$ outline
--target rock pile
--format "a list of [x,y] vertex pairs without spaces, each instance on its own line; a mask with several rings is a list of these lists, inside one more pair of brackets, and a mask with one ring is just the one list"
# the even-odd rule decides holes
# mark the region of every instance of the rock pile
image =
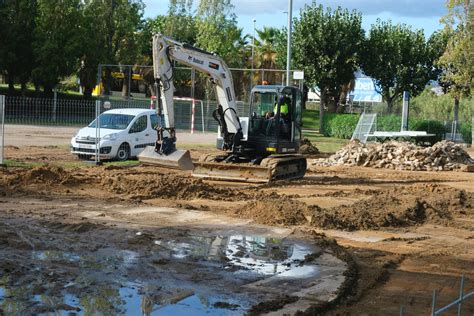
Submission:
[[330,157],[326,159],[315,159],[308,164],[311,166],[332,166],[339,165],[358,166],[404,170],[418,170],[431,171],[454,170],[461,169],[467,164],[472,164],[474,161],[464,149],[461,145],[446,141],[442,141],[437,143],[431,147],[421,147],[412,143],[404,142],[392,141],[384,143],[376,143],[364,144],[357,141],[351,141],[350,143]]

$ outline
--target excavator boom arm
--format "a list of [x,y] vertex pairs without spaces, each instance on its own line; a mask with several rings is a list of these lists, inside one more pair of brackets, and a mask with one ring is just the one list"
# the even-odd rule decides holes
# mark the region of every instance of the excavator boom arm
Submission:
[[183,43],[178,42],[165,37],[159,33],[153,37],[153,61],[155,78],[161,82],[161,98],[165,120],[165,128],[175,128],[173,102],[174,87],[173,80],[173,60],[208,75],[210,80],[215,86],[218,101],[222,108],[226,127],[229,133],[236,133],[242,130],[240,124],[237,114],[234,87],[231,73],[224,61],[220,57]]

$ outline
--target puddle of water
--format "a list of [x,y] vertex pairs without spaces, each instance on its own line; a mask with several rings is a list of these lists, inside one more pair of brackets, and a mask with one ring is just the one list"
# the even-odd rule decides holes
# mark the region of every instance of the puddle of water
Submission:
[[[5,297],[5,293],[10,290],[0,287],[0,309],[7,314],[23,315],[33,313],[39,315],[69,315],[72,311],[76,315],[93,315],[100,314],[111,315],[116,314],[131,315],[135,314],[150,315],[241,315],[244,311],[235,299],[221,299],[217,296],[208,297],[194,294],[192,290],[181,290],[181,292],[172,292],[165,295],[141,294],[140,285],[130,283],[116,290],[106,289],[97,295],[85,295],[81,297],[71,294],[66,294],[61,298],[44,295],[34,295],[21,298],[17,297]],[[40,312],[46,310],[55,312]]]
[[54,262],[62,262],[77,263],[83,268],[105,268],[120,265],[124,267],[129,267],[134,265],[138,262],[139,255],[137,252],[126,250],[119,250],[111,248],[99,249],[95,254],[84,254],[82,255],[74,253],[55,250],[32,251],[31,257],[36,260]]
[[171,315],[176,316],[181,315],[185,316],[190,315],[241,315],[243,312],[242,308],[233,300],[224,302],[234,307],[232,309],[215,307],[215,304],[222,301],[218,300],[217,297],[211,297],[194,294],[192,290],[184,290],[180,293],[175,293],[159,298],[152,295],[140,294],[137,286],[124,287],[120,289],[120,296],[125,302],[124,307],[126,311],[140,311],[144,315]]
[[[181,260],[193,258],[197,259],[214,260],[222,260],[223,257],[227,258],[227,264],[225,268],[233,271],[232,267],[238,267],[242,269],[237,273],[244,274],[253,273],[268,276],[289,272],[299,266],[306,256],[312,253],[312,249],[302,244],[288,241],[284,239],[253,236],[236,235],[227,237],[222,236],[210,237],[190,237],[190,242],[172,241],[154,241],[155,245],[170,251],[170,259],[177,259]],[[303,278],[310,277],[316,273],[317,268],[314,265],[312,268],[302,269],[298,269],[291,273],[286,273],[285,277]]]
[[[258,298],[238,291],[233,293],[241,285],[271,277],[301,279],[317,276],[320,267],[313,263],[302,263],[306,256],[320,249],[284,239],[255,236],[233,235],[235,236],[185,236],[177,240],[149,240],[153,251],[141,253],[129,250],[121,250],[113,248],[103,248],[94,252],[74,253],[55,250],[41,251],[32,251],[30,257],[37,268],[28,273],[37,273],[35,281],[21,287],[7,287],[8,282],[4,281],[0,284],[0,310],[8,314],[38,314],[51,310],[55,311],[55,315],[68,315],[71,308],[78,315],[115,314],[173,315],[242,315]],[[67,279],[61,279],[61,270],[56,270],[56,266],[61,268],[63,263],[68,267],[78,267],[77,272],[67,274]],[[34,287],[43,289],[43,295],[34,295]],[[156,259],[166,259],[164,263],[154,264]],[[10,281],[18,282],[15,276],[11,276]]]

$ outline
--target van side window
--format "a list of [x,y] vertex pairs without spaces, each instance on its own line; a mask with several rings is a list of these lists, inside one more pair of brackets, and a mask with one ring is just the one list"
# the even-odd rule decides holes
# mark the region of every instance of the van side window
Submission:
[[132,127],[130,129],[129,133],[134,133],[143,132],[147,127],[147,116],[145,115],[140,117],[134,122],[134,123]]
[[151,128],[155,129],[160,126],[159,121],[157,114],[152,114],[151,116],[150,114],[151,124]]

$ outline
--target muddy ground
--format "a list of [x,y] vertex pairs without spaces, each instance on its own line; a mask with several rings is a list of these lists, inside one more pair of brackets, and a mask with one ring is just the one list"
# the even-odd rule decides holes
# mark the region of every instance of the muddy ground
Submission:
[[[143,166],[118,167],[114,166],[79,166],[64,146],[7,146],[6,157],[17,161],[45,163],[34,168],[12,167],[0,169],[0,288],[10,285],[36,297],[47,294],[53,297],[55,293],[70,287],[69,296],[101,286],[92,276],[95,267],[105,272],[100,281],[107,285],[111,284],[133,297],[141,294],[141,309],[152,311],[157,302],[171,302],[194,297],[188,286],[172,288],[166,278],[169,273],[180,276],[183,284],[202,284],[201,294],[211,292],[207,311],[216,314],[267,313],[287,305],[289,311],[304,310],[306,314],[343,315],[398,315],[402,304],[406,315],[430,314],[433,289],[438,290],[438,306],[447,304],[459,296],[460,275],[466,275],[465,291],[474,291],[474,173],[454,172],[419,172],[386,170],[355,167],[328,167],[308,174],[302,180],[259,185],[202,181],[193,178],[187,173]],[[230,259],[220,251],[210,265],[200,265],[202,257],[195,259],[195,264],[180,265],[173,256],[167,258],[164,253],[176,254],[170,244],[184,242],[183,235],[199,241],[197,248],[202,249],[202,240],[224,238],[228,244],[236,234],[282,238],[280,242],[265,247],[278,253],[288,243],[300,243],[311,248],[299,265],[319,259],[319,247],[344,264],[344,279],[335,294],[326,298],[332,302],[310,301],[297,294],[302,291],[294,284],[274,293],[242,287],[243,281],[229,280],[222,273],[223,268],[237,266],[224,263]],[[37,313],[60,309],[80,314],[84,306],[93,303],[112,314],[123,311],[129,304],[112,303],[117,296],[97,295],[84,298],[75,297],[48,304],[24,300],[20,308]],[[157,265],[163,271],[160,284],[149,283],[147,288],[137,290],[131,279],[141,281],[151,279]],[[463,305],[463,315],[474,315],[474,299]],[[5,313],[5,302],[20,305],[4,294],[0,304],[0,314]],[[100,293],[116,293],[105,287]],[[156,213],[147,208],[165,210]],[[202,151],[191,152],[196,158]],[[168,245],[158,250],[154,248],[163,244]],[[135,268],[138,261],[144,268]],[[117,281],[117,270],[122,277]],[[162,286],[158,296],[156,288]]]

